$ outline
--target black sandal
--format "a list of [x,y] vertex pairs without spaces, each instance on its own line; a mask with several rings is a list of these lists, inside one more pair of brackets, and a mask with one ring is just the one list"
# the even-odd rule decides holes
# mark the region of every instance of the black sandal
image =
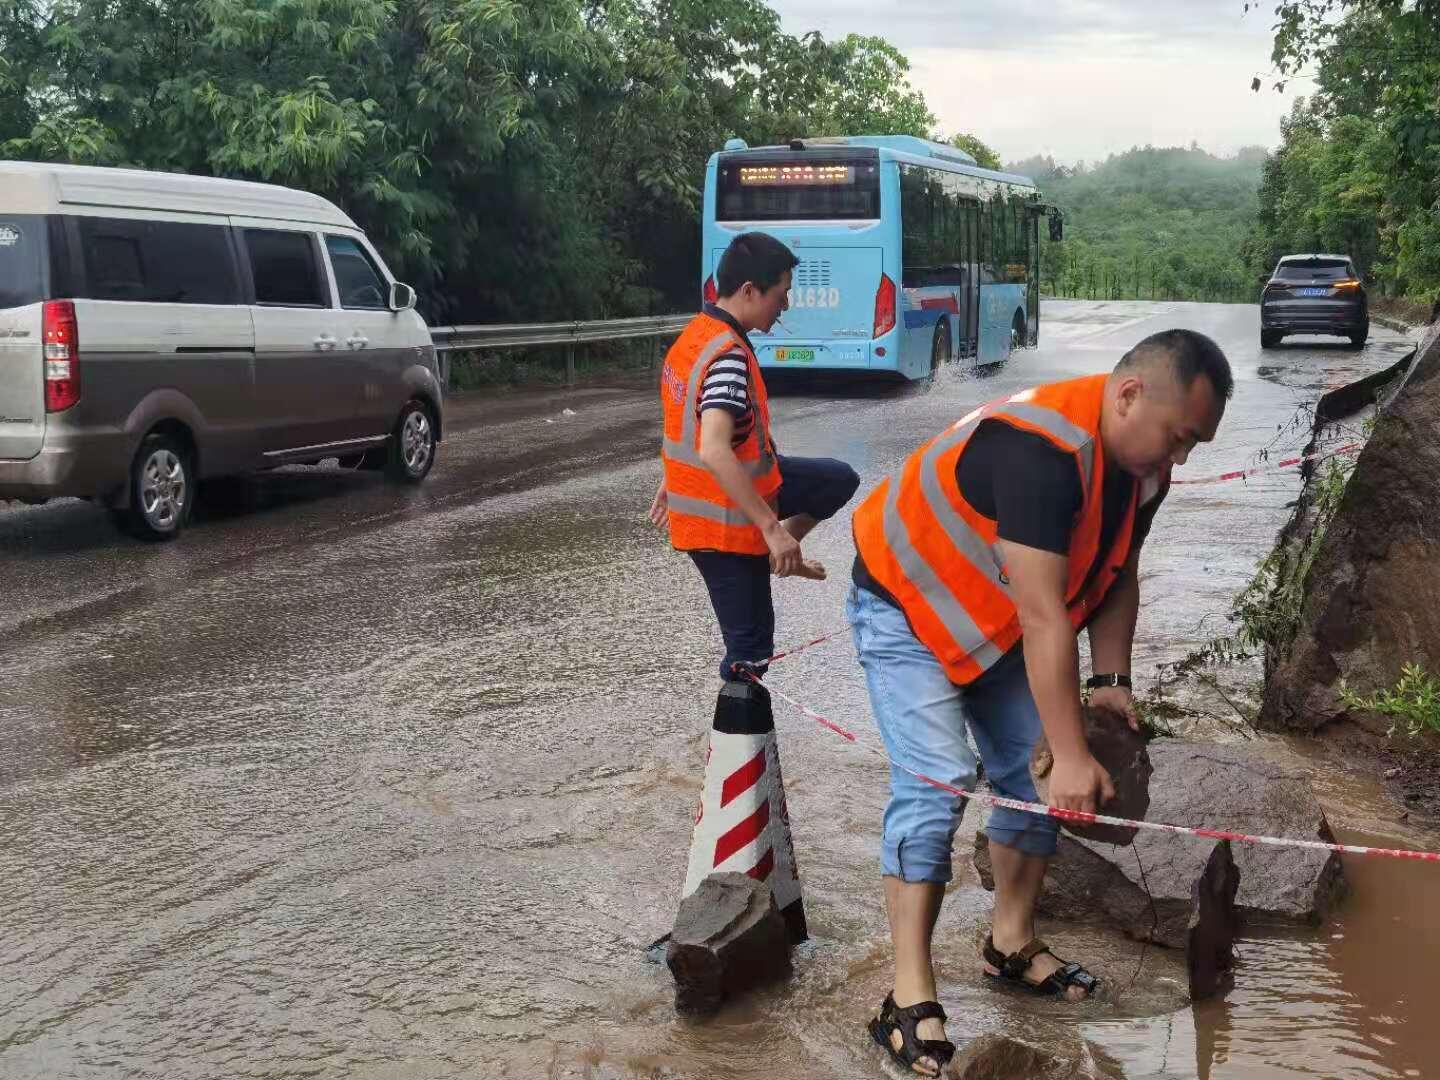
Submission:
[[[928,1040],[917,1038],[917,1023],[927,1019],[937,1019],[944,1023],[947,1017],[942,1007],[936,1001],[924,1001],[903,1008],[896,1005],[892,993],[887,996],[877,1017],[870,1021],[869,1030],[876,1042],[882,1046],[896,1062],[919,1075],[925,1075],[914,1069],[915,1062],[927,1057],[936,1063],[937,1069],[934,1076],[939,1077],[956,1052],[956,1046],[947,1040]],[[894,1048],[891,1037],[897,1029],[902,1034],[902,1046],[899,1051]]]
[[1024,977],[1036,956],[1048,953],[1054,957],[1053,951],[1041,940],[1036,937],[1018,951],[1007,956],[995,948],[992,936],[987,935],[983,951],[985,962],[998,970],[999,975],[986,971],[987,977],[999,979],[1043,996],[1063,995],[1070,986],[1081,987],[1086,997],[1093,996],[1101,982],[1078,963],[1066,963],[1037,984]]

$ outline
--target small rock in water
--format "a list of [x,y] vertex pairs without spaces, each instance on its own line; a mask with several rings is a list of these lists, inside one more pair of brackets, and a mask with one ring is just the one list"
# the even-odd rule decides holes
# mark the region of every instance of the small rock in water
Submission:
[[1402,774],[1402,769],[1398,767],[1394,767],[1385,771],[1384,778],[1388,780],[1392,780],[1398,777]]
[[576,411],[568,407],[563,409],[561,415],[568,417],[577,415]]
[[684,1016],[705,1016],[717,1012],[725,1000],[765,983],[788,977],[791,972],[790,941],[786,924],[776,905],[769,885],[738,872],[711,874],[702,881],[696,891],[682,900],[666,951],[666,961],[676,981],[676,1011]]
[[1125,1075],[1118,1064],[1111,1061],[1099,1049],[1077,1037],[1069,1044],[1050,1051],[999,1033],[986,1033],[973,1040],[960,1050],[946,1074],[952,1080],[1086,1080],[1120,1080]]

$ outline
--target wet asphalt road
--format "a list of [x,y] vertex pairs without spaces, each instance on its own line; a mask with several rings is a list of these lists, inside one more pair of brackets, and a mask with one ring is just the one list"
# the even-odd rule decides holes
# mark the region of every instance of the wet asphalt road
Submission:
[[[298,468],[213,488],[183,540],[157,548],[118,536],[102,513],[76,500],[0,513],[0,1077],[575,1077],[879,1075],[857,1025],[885,992],[886,956],[873,853],[884,794],[876,765],[789,717],[782,725],[790,803],[816,944],[800,958],[795,983],[698,1028],[674,1022],[667,973],[643,961],[638,947],[669,927],[684,865],[720,646],[698,575],[656,537],[643,516],[657,476],[658,407],[649,384],[452,401],[438,467],[420,490],[396,490],[371,474]],[[1212,475],[1302,445],[1307,433],[1291,420],[1329,385],[1391,364],[1405,344],[1379,326],[1364,352],[1313,341],[1261,354],[1253,306],[1048,303],[1041,345],[984,380],[951,370],[928,392],[802,390],[776,401],[776,434],[785,453],[841,456],[862,472],[862,493],[917,445],[978,403],[1041,381],[1106,369],[1142,335],[1172,325],[1194,326],[1220,339],[1236,368],[1239,388],[1217,443],[1194,454],[1187,475]],[[1274,537],[1297,480],[1282,473],[1241,486],[1176,490],[1149,545],[1136,672],[1179,657],[1203,639]],[[1156,993],[1139,993],[1112,1013],[1074,1012],[1059,1022],[1113,1026],[1133,1076],[1208,1075],[1216,1025],[1184,1009],[1181,1035]],[[1419,1049],[1376,1049],[1364,1031],[1336,1026],[1323,1000],[1312,1026],[1274,1048],[1267,1012],[1255,1013],[1256,1066],[1215,1076],[1281,1076],[1285,1060],[1334,1060],[1325,1076],[1406,1076]],[[850,555],[847,526],[833,522],[805,548],[832,569],[827,583],[779,582],[777,640],[789,642],[839,626]],[[821,707],[868,724],[862,681],[847,642],[800,657],[772,677]],[[962,988],[946,999],[956,1036],[1039,1019]],[[973,974],[968,942],[989,901],[964,885],[946,910],[957,987]],[[1085,940],[1099,967],[1133,968],[1129,943]],[[1229,1010],[1225,1046],[1244,1043],[1246,1016]]]

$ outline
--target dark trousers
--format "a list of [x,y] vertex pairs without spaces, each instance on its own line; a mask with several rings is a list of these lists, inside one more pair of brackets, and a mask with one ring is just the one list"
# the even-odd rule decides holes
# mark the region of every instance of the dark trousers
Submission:
[[[734,678],[734,666],[741,663],[762,676],[766,666],[756,663],[774,654],[774,613],[771,591],[771,575],[768,556],[756,556],[710,551],[694,551],[689,553],[704,579],[720,627],[726,651],[720,666],[721,680]],[[831,518],[848,503],[859,486],[859,477],[849,465],[836,459],[780,456],[778,460],[782,483],[778,496],[778,517],[782,520],[803,513],[822,521]]]

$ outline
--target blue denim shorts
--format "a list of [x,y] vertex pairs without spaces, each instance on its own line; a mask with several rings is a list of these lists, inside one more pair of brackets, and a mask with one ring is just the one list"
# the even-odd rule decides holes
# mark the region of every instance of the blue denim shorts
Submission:
[[[1001,796],[1031,802],[1039,801],[1028,766],[1042,727],[1019,651],[1004,659],[975,684],[962,688],[952,683],[934,654],[916,638],[901,610],[870,592],[851,586],[846,608],[877,724],[891,759],[891,796],[884,814],[881,850],[882,873],[909,882],[949,882],[952,877],[952,846],[965,801],[916,778],[901,765],[953,786],[974,791],[977,758],[966,738],[967,727],[977,747],[991,788]],[[1059,824],[1055,819],[1003,808],[993,808],[986,826],[988,840],[1031,855],[1048,857],[1056,851]]]

